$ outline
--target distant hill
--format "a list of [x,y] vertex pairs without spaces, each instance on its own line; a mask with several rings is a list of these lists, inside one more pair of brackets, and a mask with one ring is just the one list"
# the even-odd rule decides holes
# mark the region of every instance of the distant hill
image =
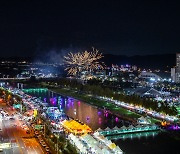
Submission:
[[[159,55],[161,54],[155,55],[146,55],[142,56],[138,55],[134,56],[116,55],[108,54],[104,54],[104,56],[102,59],[102,60],[107,66],[111,66],[112,64],[123,65],[121,64],[126,64],[135,65],[141,68],[159,69],[164,70],[170,70],[170,68],[176,65],[176,55],[174,54],[165,54]],[[45,60],[41,57],[14,57],[10,58],[0,58],[0,61],[4,60],[19,61],[25,60],[31,62],[40,61],[45,62],[49,63],[48,62],[52,63],[53,62],[46,58]]]
[[105,54],[102,60],[103,61],[104,61],[107,66],[111,66],[111,64],[115,64],[119,65],[126,64],[135,65],[142,68],[158,69],[165,70],[170,70],[170,68],[176,65],[176,55],[174,54],[169,54],[155,55],[151,55],[139,56],[141,55],[133,56],[115,55],[109,54]]

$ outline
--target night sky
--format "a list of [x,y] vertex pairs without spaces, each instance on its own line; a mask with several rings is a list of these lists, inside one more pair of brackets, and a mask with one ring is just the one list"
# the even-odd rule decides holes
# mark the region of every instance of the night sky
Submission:
[[131,0],[98,0],[94,1],[78,0],[69,1],[53,0],[24,0],[20,1],[16,0],[12,1],[5,0],[0,2],[0,57],[23,56],[35,56],[35,55],[47,53],[52,50],[59,52],[63,50],[80,50],[89,49],[93,46],[104,53],[107,53],[123,55],[141,55],[175,53],[180,51],[180,5],[178,5],[178,1],[172,1],[166,2],[163,0],[145,0],[141,1]]

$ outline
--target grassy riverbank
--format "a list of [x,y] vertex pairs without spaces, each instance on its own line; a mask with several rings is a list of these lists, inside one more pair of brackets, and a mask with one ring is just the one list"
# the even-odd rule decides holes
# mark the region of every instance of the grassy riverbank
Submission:
[[[91,95],[83,94],[79,93],[76,91],[65,88],[54,88],[50,87],[52,88],[48,88],[53,91],[67,96],[71,96],[78,99],[86,102],[87,103],[100,108],[104,108],[104,107],[112,112],[112,113],[119,114],[131,119],[135,119],[134,120],[141,117],[142,115],[136,113],[115,105],[116,104],[110,103],[111,102],[101,100],[96,98]],[[153,118],[151,118],[152,123],[155,123],[160,121]]]

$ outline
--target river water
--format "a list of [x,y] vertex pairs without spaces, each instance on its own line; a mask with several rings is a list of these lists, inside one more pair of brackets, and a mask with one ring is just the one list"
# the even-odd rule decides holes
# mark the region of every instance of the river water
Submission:
[[[32,92],[27,94],[41,98],[44,101],[48,102],[50,106],[59,106],[66,114],[68,116],[72,118],[77,119],[85,123],[91,127],[94,130],[101,128],[103,129],[107,127],[113,128],[115,126],[121,127],[123,125],[128,126],[129,122],[125,121],[118,117],[114,115],[109,113],[105,110],[99,109],[83,102],[72,98],[66,97],[64,97],[56,93],[54,93],[50,91],[45,91],[47,92]],[[152,132],[148,133],[142,133],[129,135],[119,136],[121,137],[115,136],[112,137],[112,141],[116,143],[125,153],[130,154],[164,154],[168,153],[175,154],[180,154],[180,140],[176,139],[169,134],[171,133],[163,132]]]

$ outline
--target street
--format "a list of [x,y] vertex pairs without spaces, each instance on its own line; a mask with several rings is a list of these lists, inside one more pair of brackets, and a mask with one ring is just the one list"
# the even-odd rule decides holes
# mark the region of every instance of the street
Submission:
[[16,114],[14,110],[13,112],[8,106],[4,105],[0,105],[0,109],[5,110],[9,115],[9,117],[14,117],[8,119],[6,115],[6,117],[3,116],[0,121],[1,129],[2,129],[0,132],[0,145],[3,150],[4,151],[0,153],[7,154],[41,154],[45,153],[42,148],[41,146],[36,140],[33,135],[33,131],[32,133],[30,129],[30,133],[31,134],[27,134],[25,130],[30,128],[26,127],[23,127],[25,122],[23,121],[19,118],[19,114]]

